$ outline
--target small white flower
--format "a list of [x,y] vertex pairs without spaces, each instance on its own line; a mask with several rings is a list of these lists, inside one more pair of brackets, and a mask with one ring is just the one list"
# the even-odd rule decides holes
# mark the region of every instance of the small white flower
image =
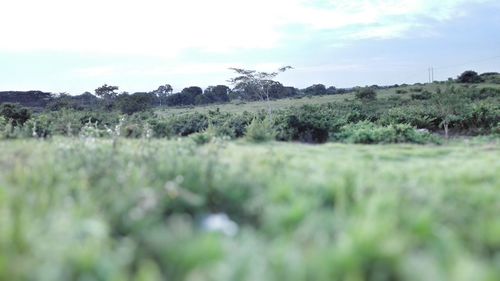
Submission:
[[227,236],[235,236],[239,229],[238,225],[233,221],[224,213],[218,213],[216,214],[211,214],[207,216],[202,220],[201,225],[202,229],[208,232],[218,232],[223,234]]

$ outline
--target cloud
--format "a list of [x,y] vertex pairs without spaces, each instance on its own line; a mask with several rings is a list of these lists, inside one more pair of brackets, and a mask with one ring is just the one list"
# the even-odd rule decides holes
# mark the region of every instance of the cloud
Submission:
[[0,6],[0,51],[58,51],[84,53],[119,54],[130,54],[169,58],[175,57],[184,51],[193,49],[204,52],[226,53],[234,50],[255,49],[271,49],[286,43],[290,26],[300,26],[308,30],[339,30],[355,28],[352,34],[345,39],[390,38],[403,35],[420,24],[422,19],[441,21],[448,20],[465,12],[459,9],[466,3],[486,2],[488,0],[370,0],[332,0],[328,1],[300,0],[208,0],[94,0],[78,1],[56,0],[17,0],[15,1],[1,1]]

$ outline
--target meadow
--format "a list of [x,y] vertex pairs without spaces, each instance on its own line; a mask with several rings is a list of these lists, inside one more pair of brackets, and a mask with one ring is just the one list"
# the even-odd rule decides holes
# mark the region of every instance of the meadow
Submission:
[[[260,101],[243,101],[235,100],[228,103],[177,107],[166,107],[155,110],[161,116],[177,115],[195,112],[206,113],[210,111],[218,110],[222,112],[235,113],[240,113],[244,111],[255,112],[266,110],[269,106],[275,109],[285,109],[292,106],[297,107],[308,105],[319,105],[331,103],[343,103],[355,100],[354,94],[355,90],[343,94],[316,96],[304,96],[272,100],[267,103]],[[447,86],[442,82],[429,83],[414,85],[402,85],[398,87],[377,90],[377,99],[385,101],[399,97],[402,101],[411,101],[411,95],[415,90],[422,91],[434,92],[439,88],[443,89]],[[500,84],[486,83],[472,85],[473,88],[481,89],[485,88],[500,89]],[[458,83],[452,83],[457,87],[470,87],[470,85]]]
[[384,145],[364,145],[333,143],[314,145],[286,142],[251,143],[246,141],[215,138],[200,146],[192,138],[166,139],[140,139],[78,137],[54,137],[47,139],[21,139],[0,141],[0,280],[339,280],[500,280],[500,155],[498,138],[484,137],[453,140],[441,145],[390,144]]

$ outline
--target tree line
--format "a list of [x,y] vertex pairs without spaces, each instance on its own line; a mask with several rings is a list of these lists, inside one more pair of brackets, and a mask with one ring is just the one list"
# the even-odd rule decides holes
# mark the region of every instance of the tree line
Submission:
[[[31,108],[34,112],[44,110],[57,111],[62,109],[120,111],[126,114],[131,114],[157,107],[171,107],[190,106],[227,103],[235,100],[248,101],[266,101],[287,98],[298,98],[306,96],[337,95],[357,90],[360,99],[373,98],[373,94],[371,90],[391,88],[405,85],[398,85],[382,86],[374,85],[358,90],[361,88],[337,88],[333,86],[327,87],[322,84],[315,84],[302,89],[285,85],[273,79],[280,73],[293,68],[288,65],[270,73],[243,69],[231,68],[237,76],[227,80],[233,87],[222,85],[210,86],[205,89],[197,86],[186,87],[179,92],[174,92],[173,87],[169,84],[160,85],[157,89],[147,92],[128,93],[124,91],[120,92],[118,86],[105,84],[95,89],[94,93],[86,92],[80,95],[73,96],[66,93],[55,94],[39,91],[18,92],[14,91],[0,92],[0,104],[11,103],[17,103],[23,106]],[[480,75],[476,72],[470,70],[464,72],[456,78],[455,82],[462,83],[499,82],[493,79],[499,79],[498,73],[484,73]]]
[[[209,86],[205,90],[198,86],[187,87],[178,92],[174,92],[170,84],[161,85],[154,91],[129,93],[124,91],[119,93],[119,87],[105,84],[95,89],[94,93],[86,92],[82,94],[73,96],[66,93],[56,94],[38,91],[21,92],[17,91],[0,92],[0,103],[15,103],[38,110],[46,109],[54,111],[60,110],[65,108],[79,110],[97,109],[112,110],[118,110],[128,114],[156,107],[176,107],[227,103],[234,100],[249,101],[261,100],[259,93],[252,88],[239,86],[234,88],[224,85]],[[327,87],[321,84],[316,84],[303,89],[281,85],[278,81],[269,86],[269,100],[297,97],[340,94],[350,91],[350,89],[338,89],[334,87]]]

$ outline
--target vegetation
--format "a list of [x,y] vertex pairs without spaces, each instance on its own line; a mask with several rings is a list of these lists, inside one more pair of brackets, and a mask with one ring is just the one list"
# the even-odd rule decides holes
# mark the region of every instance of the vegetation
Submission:
[[46,141],[18,140],[0,143],[0,280],[318,280],[497,280],[500,276],[499,169],[498,144],[477,139],[469,143],[453,142],[445,146],[425,146],[403,145],[369,146],[334,144],[316,146],[282,143],[252,144],[215,139],[199,147],[188,138],[178,141],[150,140],[100,139],[84,134],[79,138],[54,138]]
[[[439,134],[443,131],[446,138],[452,135],[483,135],[492,133],[500,121],[500,89],[490,86],[468,88],[457,85],[449,85],[437,86],[433,84],[419,87],[423,90],[409,91],[405,94],[397,94],[397,89],[378,90],[377,99],[373,99],[374,88],[360,90],[353,94],[322,96],[311,98],[274,101],[268,101],[274,109],[272,117],[268,119],[276,140],[315,143],[323,143],[329,141],[343,141],[337,137],[344,127],[362,122],[373,124],[367,127],[377,131],[382,127],[389,128],[393,125],[410,126],[412,130],[422,129]],[[114,98],[110,108],[100,107],[84,110],[64,107],[58,110],[49,109],[31,114],[29,110],[18,105],[4,104],[1,115],[7,124],[0,133],[0,138],[48,137],[59,135],[68,136],[76,136],[88,122],[103,132],[101,136],[109,136],[106,131],[122,123],[120,129],[122,136],[140,137],[144,131],[150,130],[153,138],[173,138],[202,132],[211,126],[218,137],[242,138],[253,119],[262,120],[268,115],[266,101],[239,105],[203,107],[179,110],[154,110],[149,103],[156,97],[146,93],[121,93]],[[208,88],[202,95],[211,95],[216,97],[229,89],[222,86]],[[190,91],[200,93],[201,89],[192,87]],[[411,138],[407,138],[408,142],[419,142]],[[359,98],[359,92],[368,97]],[[224,108],[235,108],[230,111]]]
[[271,124],[270,120],[266,118],[263,121],[256,118],[247,126],[245,134],[246,139],[252,142],[264,142],[269,141],[274,139],[276,134]]
[[457,82],[462,83],[478,83],[483,82],[483,80],[479,75],[477,72],[471,70],[463,72],[457,79]]
[[367,88],[363,88],[356,91],[355,96],[357,99],[365,101],[374,100],[376,99],[376,92],[372,88],[366,87]]
[[481,74],[482,83],[456,82],[342,89],[316,84],[301,90],[285,86],[272,79],[286,68],[274,73],[239,70],[242,76],[233,79],[234,89],[220,84],[203,89],[192,85],[175,94],[171,85],[165,84],[150,92],[128,93],[106,84],[91,93],[73,96],[62,93],[55,95],[36,92],[31,100],[21,93],[16,101],[11,92],[0,98],[0,274],[0,280],[406,280],[496,280],[500,278],[500,184],[498,153],[500,133],[500,86],[494,83],[498,75],[493,73]]

